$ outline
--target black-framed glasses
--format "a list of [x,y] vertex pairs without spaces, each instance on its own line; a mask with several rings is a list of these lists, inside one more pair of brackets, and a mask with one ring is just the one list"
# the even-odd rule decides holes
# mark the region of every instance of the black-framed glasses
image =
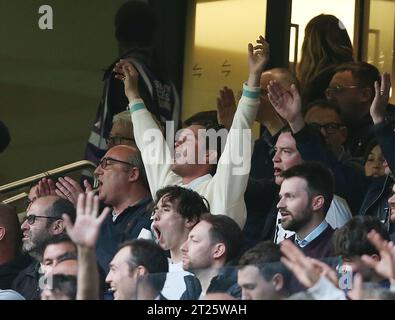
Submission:
[[313,122],[311,123],[309,123],[309,125],[320,131],[322,127],[325,131],[327,134],[332,134],[336,133],[339,129],[345,127],[343,124],[330,122],[331,123],[321,124]]
[[343,93],[344,92],[347,90],[352,89],[358,89],[362,87],[358,86],[354,86],[356,85],[350,86],[341,86],[339,85],[335,86],[327,87],[325,91],[327,96],[332,96]]
[[27,216],[25,221],[30,225],[33,225],[35,222],[37,217],[38,218],[53,219],[57,220],[58,219],[63,219],[59,217],[53,217],[43,216],[31,214],[32,215]]
[[120,145],[125,143],[126,142],[134,142],[135,140],[131,138],[127,137],[119,136],[110,136],[110,137],[106,139],[106,141],[107,145],[111,144],[112,145]]
[[111,164],[111,160],[113,162],[125,164],[131,166],[132,166],[132,164],[128,162],[119,160],[109,157],[105,157],[100,160],[99,164],[102,169],[106,169],[107,166]]

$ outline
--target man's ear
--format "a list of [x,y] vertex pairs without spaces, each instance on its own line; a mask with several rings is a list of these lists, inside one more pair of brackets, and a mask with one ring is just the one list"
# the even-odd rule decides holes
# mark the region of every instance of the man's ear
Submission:
[[226,251],[226,247],[224,243],[218,243],[214,245],[213,250],[213,258],[217,259],[221,258],[225,255]]
[[284,278],[282,274],[278,273],[277,273],[273,276],[272,281],[272,283],[274,288],[276,292],[279,292],[283,290],[284,286]]
[[145,276],[149,274],[148,270],[143,266],[139,265],[136,269],[137,275],[140,276]]
[[320,195],[316,196],[312,199],[312,207],[313,211],[317,211],[324,208],[325,201],[324,196]]
[[139,177],[140,177],[140,173],[138,168],[136,167],[134,167],[130,170],[128,180],[130,182],[134,182],[138,181]]
[[53,232],[54,235],[57,235],[62,233],[65,232],[65,225],[63,220],[62,219],[58,219],[52,224],[51,228]]
[[3,240],[4,236],[5,238],[6,233],[6,229],[4,227],[0,227],[0,241]]

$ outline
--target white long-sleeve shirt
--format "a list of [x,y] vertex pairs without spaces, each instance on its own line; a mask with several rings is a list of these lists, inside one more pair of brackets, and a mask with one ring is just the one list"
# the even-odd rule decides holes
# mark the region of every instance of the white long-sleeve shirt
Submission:
[[[194,187],[194,190],[207,199],[210,205],[211,214],[224,214],[234,219],[242,229],[246,219],[246,208],[244,200],[244,193],[246,189],[249,175],[253,140],[251,131],[251,127],[255,119],[259,103],[260,87],[250,87],[244,84],[243,93],[233,120],[232,126],[228,134],[224,149],[218,163],[216,174],[212,177],[203,181]],[[153,197],[158,190],[169,185],[182,185],[182,177],[174,173],[171,169],[172,159],[170,149],[152,116],[145,107],[144,102],[140,99],[136,99],[129,104],[134,131],[134,135],[137,145],[141,152],[146,171],[151,193]],[[172,145],[175,141],[169,141]]]

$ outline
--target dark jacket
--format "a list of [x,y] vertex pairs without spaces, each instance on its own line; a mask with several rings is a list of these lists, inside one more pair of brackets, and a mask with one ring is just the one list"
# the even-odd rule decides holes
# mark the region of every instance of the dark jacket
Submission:
[[[221,270],[218,275],[213,278],[207,290],[207,293],[226,293],[238,299],[242,298],[241,297],[241,289],[237,283],[237,268],[228,267]],[[180,300],[198,300],[201,294],[202,290],[201,285],[197,277],[190,275],[186,275],[184,279],[186,286],[186,290],[181,296]]]
[[272,158],[274,155],[274,147],[277,140],[279,134],[273,137],[266,128],[264,128],[261,137],[255,141],[251,160],[251,164],[250,177],[256,179],[260,179],[264,178],[271,179],[273,176],[273,165]]
[[39,285],[40,275],[39,271],[40,265],[39,261],[34,260],[28,267],[21,271],[15,279],[12,285],[12,289],[16,291],[22,295],[26,300],[40,300],[40,290]]
[[126,209],[118,216],[114,222],[111,213],[107,216],[101,228],[96,246],[96,254],[101,273],[105,276],[109,271],[109,264],[116,253],[120,244],[127,240],[137,239],[143,228],[150,231],[151,221],[151,215],[150,206],[152,201],[150,196],[143,199],[133,206],[131,206]]
[[[368,192],[369,188],[374,188],[376,187],[372,184],[375,178],[367,177],[363,173],[349,165],[339,162],[327,148],[319,132],[306,125],[303,129],[294,135],[297,147],[302,157],[306,161],[317,161],[325,165],[332,170],[335,178],[335,193],[341,197],[345,198],[354,214],[361,212],[362,203],[369,203],[364,201],[365,196]],[[394,136],[395,122],[385,121],[381,123],[373,126],[376,137],[382,149],[384,156],[393,172],[395,172],[395,154],[393,151],[395,144],[395,134]],[[381,216],[378,212],[376,216]]]
[[32,262],[32,258],[28,255],[24,254],[20,254],[13,260],[9,262],[0,265],[0,289],[4,290],[5,289],[11,289],[12,285],[12,283],[18,274],[24,269]]
[[392,188],[394,181],[391,176],[386,176],[373,179],[366,194],[359,213],[362,215],[368,215],[376,217],[385,224],[389,232],[395,231],[394,224],[390,222],[390,209],[388,204],[388,200],[392,193]]
[[[353,126],[348,126],[348,137],[346,143],[345,142],[346,147],[350,152],[353,157],[363,157],[367,146],[372,138],[378,135],[375,126],[371,117],[368,113],[357,125]],[[395,121],[395,108],[392,104],[388,104],[387,109],[387,115],[390,121]]]
[[279,186],[275,184],[274,179],[256,179],[250,178],[246,190],[244,197],[247,210],[247,217],[246,222],[243,228],[243,233],[245,241],[244,250],[252,247],[261,241],[268,240],[273,241],[275,222],[278,210],[276,207],[278,200]]

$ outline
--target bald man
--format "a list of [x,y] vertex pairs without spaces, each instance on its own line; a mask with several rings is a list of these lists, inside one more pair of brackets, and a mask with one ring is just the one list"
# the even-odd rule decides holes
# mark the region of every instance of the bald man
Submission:
[[9,205],[3,204],[0,203],[0,289],[10,289],[13,280],[21,270],[28,266],[31,261],[30,256],[21,254],[21,233],[20,226],[15,208]]
[[109,271],[109,264],[117,251],[119,246],[123,241],[141,238],[151,239],[150,224],[151,226],[151,213],[150,206],[152,202],[144,166],[139,150],[135,147],[124,145],[118,145],[109,149],[105,155],[101,160],[95,171],[99,184],[98,196],[100,201],[112,208],[112,214],[108,215],[101,228],[96,248],[96,255],[99,266],[99,270],[104,284],[104,280]]

